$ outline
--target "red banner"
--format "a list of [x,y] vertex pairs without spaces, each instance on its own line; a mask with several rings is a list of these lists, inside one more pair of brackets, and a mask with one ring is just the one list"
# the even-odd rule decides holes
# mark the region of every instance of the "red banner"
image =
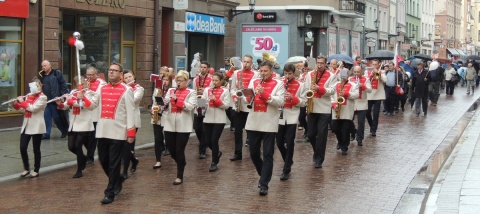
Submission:
[[0,17],[5,17],[24,18],[28,18],[29,14],[29,0],[2,0],[4,1],[0,1]]

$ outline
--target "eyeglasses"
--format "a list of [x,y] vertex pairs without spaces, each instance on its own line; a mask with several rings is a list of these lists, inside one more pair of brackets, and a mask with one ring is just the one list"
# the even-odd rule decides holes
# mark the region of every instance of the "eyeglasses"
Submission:
[[177,83],[181,83],[185,82],[185,80],[176,80]]
[[120,70],[114,69],[108,69],[109,72],[120,72]]

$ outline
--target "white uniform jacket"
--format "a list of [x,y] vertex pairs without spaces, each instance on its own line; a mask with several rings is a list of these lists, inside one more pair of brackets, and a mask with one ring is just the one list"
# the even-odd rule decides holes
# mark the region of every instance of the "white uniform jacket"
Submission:
[[[198,91],[199,88],[203,88],[204,90],[208,87],[211,87],[212,85],[212,77],[208,74],[207,73],[205,77],[198,75],[200,76],[195,77],[193,81],[192,88],[195,92],[196,90],[197,95],[203,95],[198,93],[204,93]],[[195,115],[198,115],[197,104],[195,107],[195,110],[193,111]],[[204,117],[205,114],[205,109],[204,108],[202,113]]]
[[[259,73],[257,71],[253,70],[236,70],[232,76],[231,79],[232,80],[230,93],[232,96],[232,101],[233,99],[232,105],[231,105],[234,110],[236,110],[236,103],[237,95],[236,97],[237,90],[242,90],[240,89],[248,88],[251,80],[259,77]],[[250,112],[250,109],[247,108],[247,103],[243,97],[240,102],[240,111],[245,112]]]
[[283,119],[279,119],[279,125],[293,124],[297,124],[298,119],[300,111],[300,107],[304,107],[306,102],[305,93],[306,95],[306,90],[303,83],[295,79],[291,79],[289,83],[287,80],[283,80],[284,84],[284,87],[286,87],[286,91],[292,95],[292,99],[285,99],[283,109]]
[[[245,128],[246,130],[264,132],[277,132],[279,127],[274,124],[277,124],[279,119],[280,113],[279,108],[284,105],[285,88],[282,81],[277,79],[273,79],[270,77],[261,84],[265,91],[261,94],[256,94],[253,105],[252,110],[248,115]],[[249,84],[248,88],[254,89],[260,84],[262,80],[261,78],[251,80]],[[249,99],[246,101],[250,101],[250,97]]]
[[[161,123],[162,123],[164,127],[164,131],[172,132],[189,133],[193,131],[193,122],[192,111],[195,107],[197,98],[196,91],[189,89],[185,88],[176,90],[176,88],[170,88],[167,92],[165,99],[166,104],[168,101],[168,109],[165,110],[163,114]],[[177,98],[176,102],[172,97],[175,92]]]
[[365,74],[366,78],[372,79],[371,80],[372,91],[371,92],[367,94],[367,99],[370,100],[385,100],[386,98],[384,86],[387,80],[384,70],[380,70],[381,74],[380,79],[377,80],[372,78],[372,72],[367,70],[366,69]]
[[129,137],[135,137],[136,135],[134,113],[134,109],[133,92],[132,88],[123,83],[118,83],[114,84],[108,83],[108,84],[101,86],[100,91],[99,107],[101,110],[101,115],[96,127],[96,138],[106,138],[116,140],[125,140]]
[[329,114],[331,113],[331,96],[336,92],[334,87],[337,82],[337,77],[327,69],[323,73],[314,71],[310,71],[307,75],[305,81],[305,87],[308,91],[313,83],[317,78],[318,82],[316,85],[320,86],[319,87],[318,91],[314,91],[313,102],[313,109],[312,113],[316,113]]
[[68,132],[89,132],[94,130],[92,119],[92,110],[96,109],[98,105],[99,99],[99,95],[91,90],[87,90],[84,95],[83,99],[84,105],[81,109],[76,98],[77,94],[73,93],[74,96],[58,106],[58,109],[65,110],[71,108],[73,109],[69,113],[69,125]]
[[[100,86],[108,84],[103,80],[104,79],[98,78],[94,80],[92,80],[89,84],[89,89],[94,92],[98,94],[99,97],[100,95]],[[91,113],[93,123],[94,122],[98,122],[98,121],[100,117],[100,108],[94,108]]]
[[355,111],[367,110],[368,108],[367,92],[368,93],[370,93],[372,91],[370,79],[369,79],[364,76],[360,77],[362,78],[357,78],[357,76],[352,76],[354,77],[350,77],[349,80],[351,82],[357,83],[357,82],[363,86],[359,87],[359,96],[355,101]]
[[[359,94],[358,86],[353,82],[348,82],[343,86],[343,91],[345,100],[342,106],[341,106],[340,117],[339,119],[349,120],[353,120],[355,104],[355,100],[358,98]],[[332,97],[332,104],[335,103],[337,107],[337,109],[340,105],[337,103],[338,93],[341,89],[341,82],[338,82],[335,86],[337,93],[335,93]],[[332,109],[332,119],[336,121],[336,111]]]
[[141,128],[141,119],[139,106],[142,99],[144,95],[144,88],[138,84],[134,83],[129,85],[132,87],[134,95],[134,103],[135,109],[134,108],[135,127],[137,128]]
[[20,103],[16,102],[13,106],[15,109],[24,112],[24,118],[20,134],[21,133],[24,133],[28,135],[42,134],[46,133],[46,129],[44,115],[44,111],[46,106],[47,98],[42,92],[36,94],[27,96],[26,100]]
[[[227,120],[225,110],[229,108],[230,104],[231,97],[228,88],[224,87],[217,87],[213,89],[213,87],[209,87],[204,90],[202,97],[204,99],[209,100],[207,109],[206,110],[205,117],[203,121],[204,123],[208,123],[225,124]],[[212,90],[215,97],[215,101],[209,99],[209,96],[212,95]]]

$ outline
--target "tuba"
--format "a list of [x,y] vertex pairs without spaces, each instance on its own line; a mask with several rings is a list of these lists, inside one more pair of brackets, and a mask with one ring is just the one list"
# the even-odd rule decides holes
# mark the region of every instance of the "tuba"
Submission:
[[263,61],[267,61],[276,62],[276,58],[272,55],[266,52],[264,52],[263,54],[262,52]]

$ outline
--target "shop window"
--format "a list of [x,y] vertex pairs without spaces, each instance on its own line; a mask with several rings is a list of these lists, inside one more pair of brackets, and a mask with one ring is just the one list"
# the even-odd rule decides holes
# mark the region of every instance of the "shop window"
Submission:
[[[23,83],[21,73],[22,75],[23,41],[23,22],[21,19],[5,18],[0,18],[0,102],[3,102],[21,95],[22,83]],[[9,112],[15,111],[10,105],[0,105],[0,114],[11,113]]]

